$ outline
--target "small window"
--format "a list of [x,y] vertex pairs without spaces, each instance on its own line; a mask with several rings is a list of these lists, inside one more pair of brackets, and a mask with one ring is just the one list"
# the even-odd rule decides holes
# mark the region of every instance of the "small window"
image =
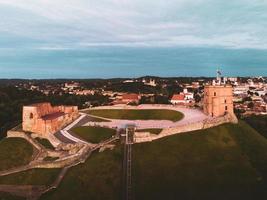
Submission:
[[224,102],[225,103],[227,103],[226,98]]
[[227,105],[226,107],[225,105],[225,111],[229,110],[228,109]]
[[216,96],[216,92],[214,92],[214,96]]
[[33,119],[33,113],[30,113],[30,119]]

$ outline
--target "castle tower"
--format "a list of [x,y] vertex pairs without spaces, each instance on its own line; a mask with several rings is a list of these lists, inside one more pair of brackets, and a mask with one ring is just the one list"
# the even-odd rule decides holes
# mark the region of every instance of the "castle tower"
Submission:
[[222,116],[228,113],[234,116],[233,101],[233,89],[231,85],[206,85],[204,89],[204,96],[203,109],[204,113],[211,116],[216,117]]

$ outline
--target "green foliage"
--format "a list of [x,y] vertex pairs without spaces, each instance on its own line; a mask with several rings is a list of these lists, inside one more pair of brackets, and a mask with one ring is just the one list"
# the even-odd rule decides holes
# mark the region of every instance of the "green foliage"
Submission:
[[144,109],[140,110],[128,109],[109,109],[111,110],[105,109],[100,109],[96,110],[90,110],[86,113],[90,114],[111,119],[120,119],[139,120],[153,120],[151,119],[158,120],[165,120],[178,121],[182,119],[183,118],[183,114],[177,111],[164,109]]
[[25,140],[21,138],[5,138],[0,141],[0,170],[4,170],[23,165],[28,164],[31,160],[31,159],[33,152],[33,148],[31,144],[30,144]]
[[80,137],[85,140],[92,143],[98,143],[111,137],[116,134],[116,130],[114,129],[100,127],[82,126],[80,127],[76,127],[70,130]]
[[29,104],[41,102],[50,102],[54,105],[76,105],[80,108],[83,108],[85,102],[89,102],[93,105],[100,105],[108,103],[109,101],[108,97],[99,94],[83,96],[79,96],[68,94],[51,94],[47,96],[37,91],[32,91],[11,86],[0,86],[0,139],[5,137],[6,131],[12,128],[21,122],[22,114],[22,109],[23,105],[27,105]]

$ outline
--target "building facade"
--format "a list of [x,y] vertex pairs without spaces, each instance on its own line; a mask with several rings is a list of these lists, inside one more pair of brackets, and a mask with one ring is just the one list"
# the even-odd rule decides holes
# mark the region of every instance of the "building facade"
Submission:
[[222,116],[228,113],[232,115],[233,114],[234,116],[233,97],[233,89],[231,85],[224,85],[218,84],[220,85],[206,85],[204,89],[204,94],[203,109],[204,113],[213,117],[217,117]]
[[22,127],[24,131],[36,133],[40,135],[40,137],[46,137],[47,134],[51,134],[56,132],[77,118],[79,114],[78,111],[78,107],[76,106],[54,106],[54,107],[49,103],[39,103],[23,107],[23,120]]

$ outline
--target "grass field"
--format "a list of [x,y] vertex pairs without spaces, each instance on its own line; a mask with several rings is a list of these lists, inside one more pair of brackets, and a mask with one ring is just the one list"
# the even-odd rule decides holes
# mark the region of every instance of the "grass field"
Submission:
[[138,144],[134,146],[134,152],[133,173],[134,179],[135,197],[140,200],[147,199],[172,199],[195,200],[203,199],[207,200],[212,199],[223,200],[246,199],[259,199],[263,197],[267,198],[266,191],[267,149],[267,140],[261,136],[253,129],[243,122],[241,122],[237,125],[228,124],[206,130],[197,131],[173,136],[150,143]]
[[42,138],[36,138],[37,142],[38,142],[46,148],[48,149],[52,149],[53,150],[54,149],[53,145],[49,142],[49,140]]
[[116,130],[108,128],[97,127],[85,126],[79,126],[81,127],[76,127],[70,130],[80,137],[85,140],[92,143],[98,143],[111,137],[116,134]]
[[25,140],[21,138],[5,138],[0,141],[0,170],[4,170],[19,166],[24,165],[30,162],[33,153],[33,149],[32,145]]
[[184,115],[180,112],[172,110],[162,109],[146,109],[138,110],[130,109],[132,110],[122,109],[101,109],[97,110],[90,110],[86,113],[101,117],[112,119],[119,119],[138,120],[163,120],[178,121],[182,119]]
[[253,116],[246,117],[244,120],[251,126],[255,129],[262,135],[266,138],[267,138],[267,115],[251,115]]
[[99,153],[94,153],[85,163],[70,169],[63,180],[60,186],[55,190],[44,195],[40,200],[55,200],[59,199],[70,200],[83,200],[87,199],[98,200],[117,200],[121,199],[121,170],[122,162],[121,164],[122,154],[121,147],[117,147],[111,151],[112,150],[107,150],[103,152]]
[[101,119],[102,118],[92,117],[90,115],[90,121],[93,122],[109,122],[109,120]]
[[163,129],[139,129],[135,131],[138,132],[150,132],[150,133],[158,135],[162,130]]
[[[267,140],[247,124],[241,121],[238,125],[226,124],[206,130],[202,130],[170,136],[150,143],[135,144],[133,147],[133,188],[135,199],[142,200],[162,200],[160,199],[173,200],[179,199],[186,200],[243,200],[266,199],[267,195]],[[122,148],[119,144],[114,150],[107,150],[101,153],[95,152],[85,163],[72,168],[68,172],[61,185],[56,189],[44,195],[41,199],[46,200],[62,199],[69,200],[73,199],[78,200],[89,199],[100,200],[104,199],[115,200],[121,199]],[[48,177],[43,177],[44,180]]]
[[16,196],[12,196],[11,194],[0,192],[0,200],[27,200],[24,198]]
[[[5,176],[0,177],[0,184],[23,185],[48,185],[52,183],[53,183],[60,171],[60,169],[32,169],[26,171],[13,174]],[[0,198],[1,200],[1,195]]]

